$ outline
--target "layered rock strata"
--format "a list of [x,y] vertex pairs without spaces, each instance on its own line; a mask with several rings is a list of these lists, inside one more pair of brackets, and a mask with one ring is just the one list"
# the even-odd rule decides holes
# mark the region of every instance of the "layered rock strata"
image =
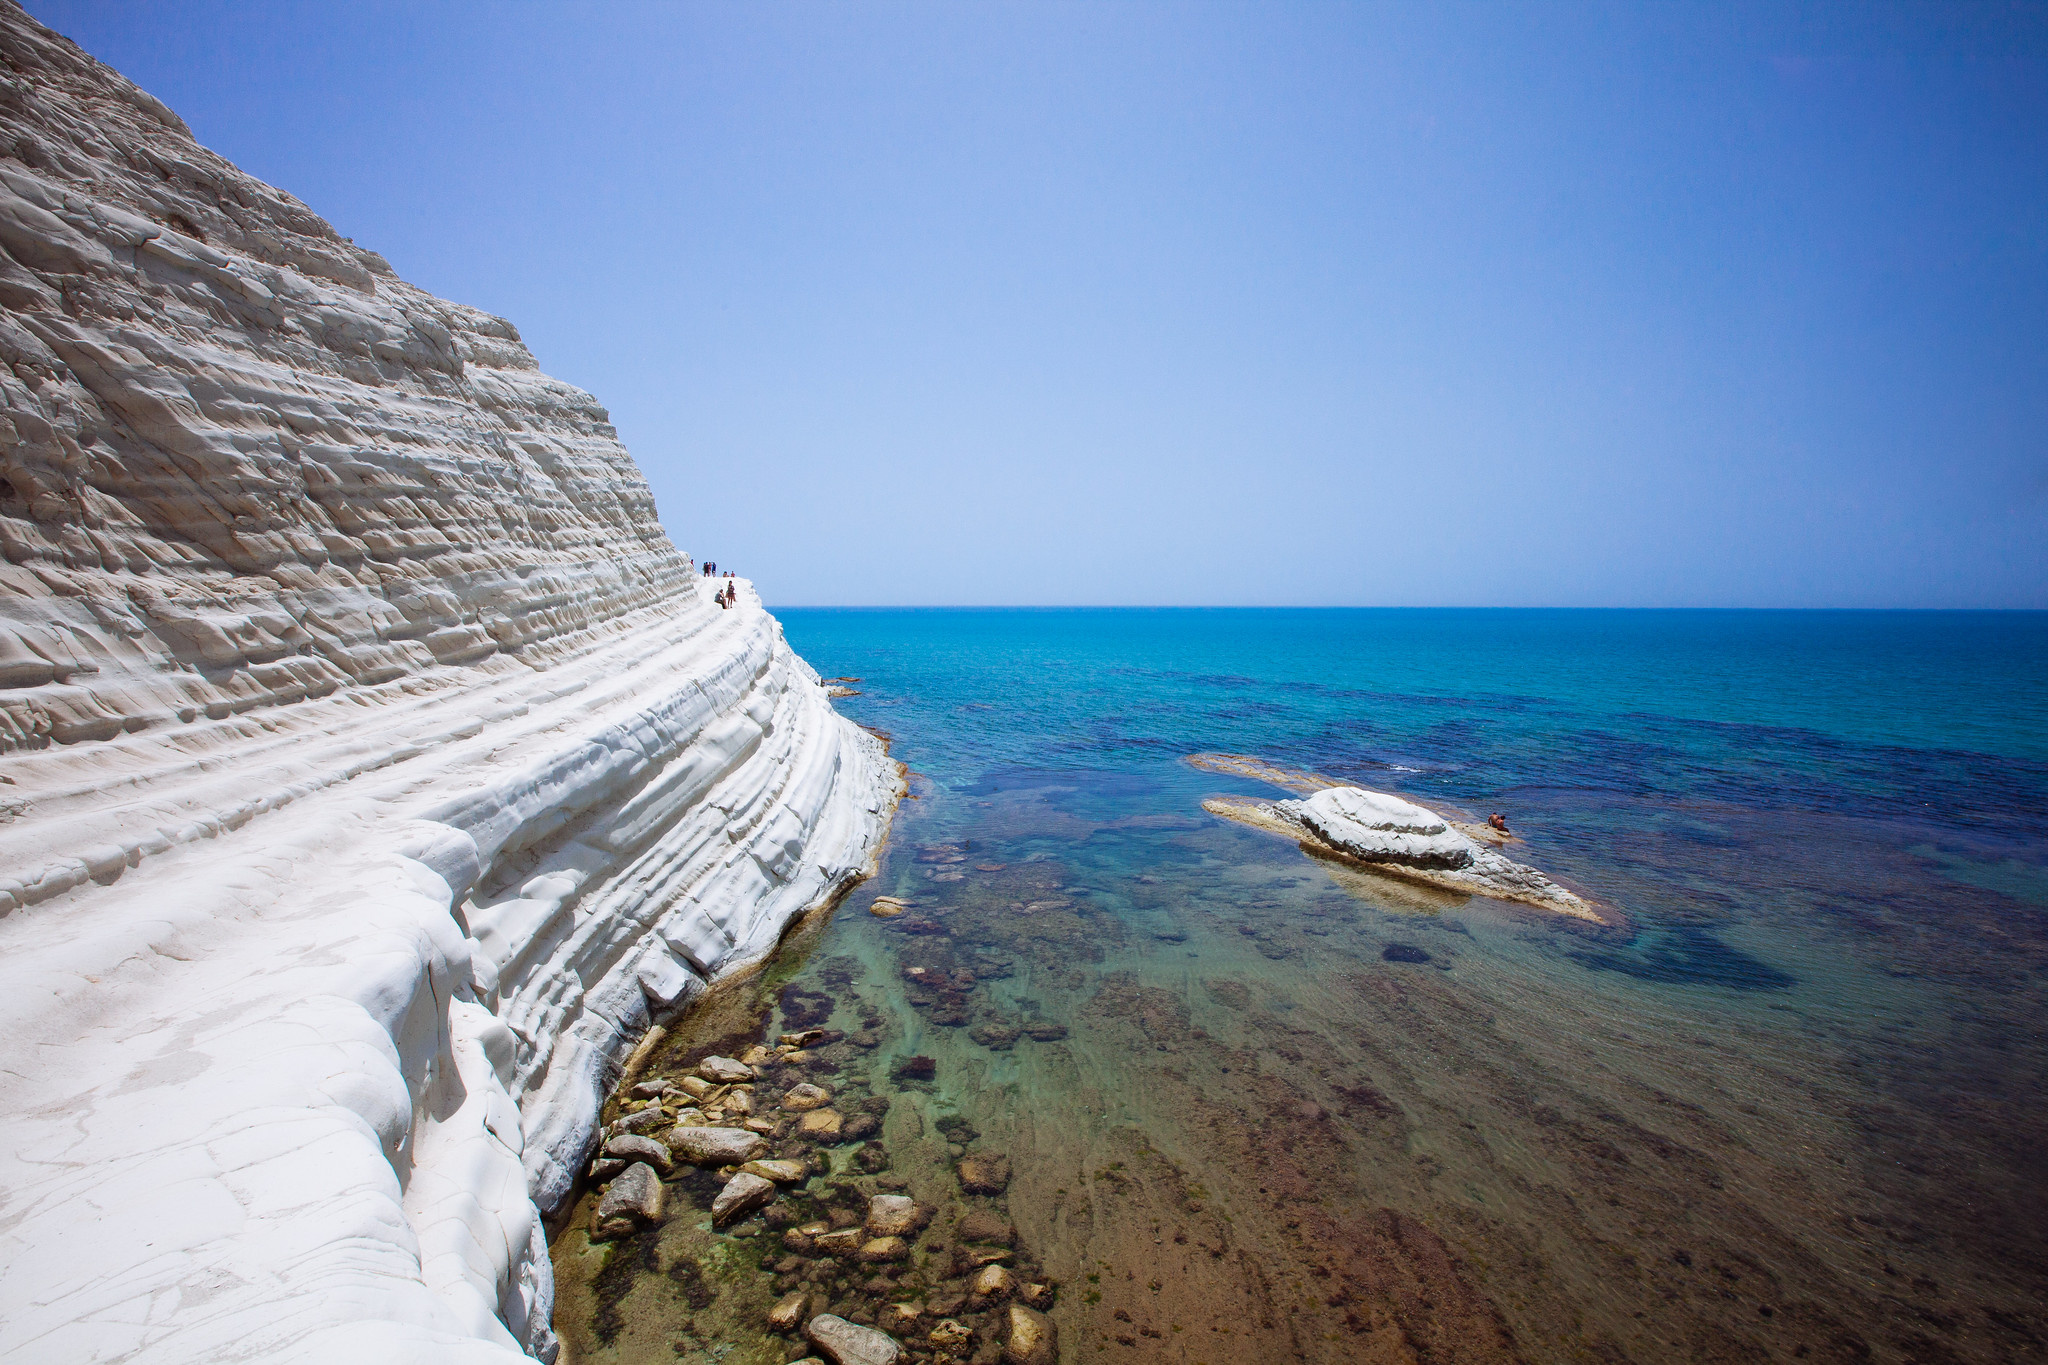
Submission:
[[299,203],[207,152],[163,105],[0,0],[0,1040],[0,1357],[27,1361],[500,1360],[551,1354],[549,1269],[540,1213],[561,1201],[590,1150],[598,1102],[650,1020],[771,945],[793,916],[829,900],[869,867],[900,783],[877,741],[843,720],[746,584],[724,609],[660,528],[647,486],[592,397],[543,375],[509,323],[414,289]]

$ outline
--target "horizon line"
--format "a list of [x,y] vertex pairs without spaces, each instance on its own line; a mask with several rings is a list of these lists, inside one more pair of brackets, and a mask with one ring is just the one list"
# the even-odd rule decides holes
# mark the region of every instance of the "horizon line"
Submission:
[[1418,604],[1055,604],[1034,603],[929,604],[763,603],[766,610],[919,611],[1461,611],[1706,612],[1805,613],[2048,614],[2048,606],[1776,606],[1722,605],[1702,606]]

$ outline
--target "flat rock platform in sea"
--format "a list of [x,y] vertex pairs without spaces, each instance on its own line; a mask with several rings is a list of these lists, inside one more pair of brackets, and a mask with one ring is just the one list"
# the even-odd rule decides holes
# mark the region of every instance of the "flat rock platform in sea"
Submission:
[[744,580],[726,609],[661,529],[647,485],[592,396],[542,374],[511,323],[411,287],[303,205],[206,150],[162,103],[0,0],[0,131],[0,782],[0,1190],[0,1342],[17,1359],[507,1361],[552,1354],[552,1283],[541,1216],[569,1193],[618,1062],[651,1023],[864,875],[900,784],[878,741],[841,718]]

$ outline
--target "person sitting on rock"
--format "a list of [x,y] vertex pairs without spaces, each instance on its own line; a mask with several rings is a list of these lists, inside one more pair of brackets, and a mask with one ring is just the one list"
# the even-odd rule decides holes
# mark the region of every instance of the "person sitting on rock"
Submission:
[[1487,822],[1490,827],[1503,834],[1511,834],[1503,813],[1496,812],[1488,815]]

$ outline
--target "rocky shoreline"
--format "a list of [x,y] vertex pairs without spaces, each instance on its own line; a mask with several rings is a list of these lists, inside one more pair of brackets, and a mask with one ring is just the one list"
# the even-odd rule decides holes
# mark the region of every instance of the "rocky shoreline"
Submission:
[[[954,1365],[999,1359],[1009,1365],[1054,1365],[1061,1357],[1051,1311],[1060,1291],[1019,1236],[1006,1205],[1011,1163],[963,1118],[941,1116],[929,1129],[902,1100],[906,1091],[932,1093],[932,1059],[904,1057],[881,1080],[875,1057],[891,1022],[850,990],[853,1032],[826,1026],[841,1001],[776,979],[773,962],[765,980],[723,984],[634,1067],[611,1100],[582,1196],[556,1240],[557,1259],[596,1256],[601,1263],[561,1306],[566,1362],[580,1360],[579,1348],[612,1348],[631,1324],[621,1302],[646,1274],[699,1285],[676,1356],[701,1346],[744,1359],[816,1359],[838,1365]],[[808,948],[803,933],[780,951],[799,961]],[[925,969],[904,969],[913,985]]]

